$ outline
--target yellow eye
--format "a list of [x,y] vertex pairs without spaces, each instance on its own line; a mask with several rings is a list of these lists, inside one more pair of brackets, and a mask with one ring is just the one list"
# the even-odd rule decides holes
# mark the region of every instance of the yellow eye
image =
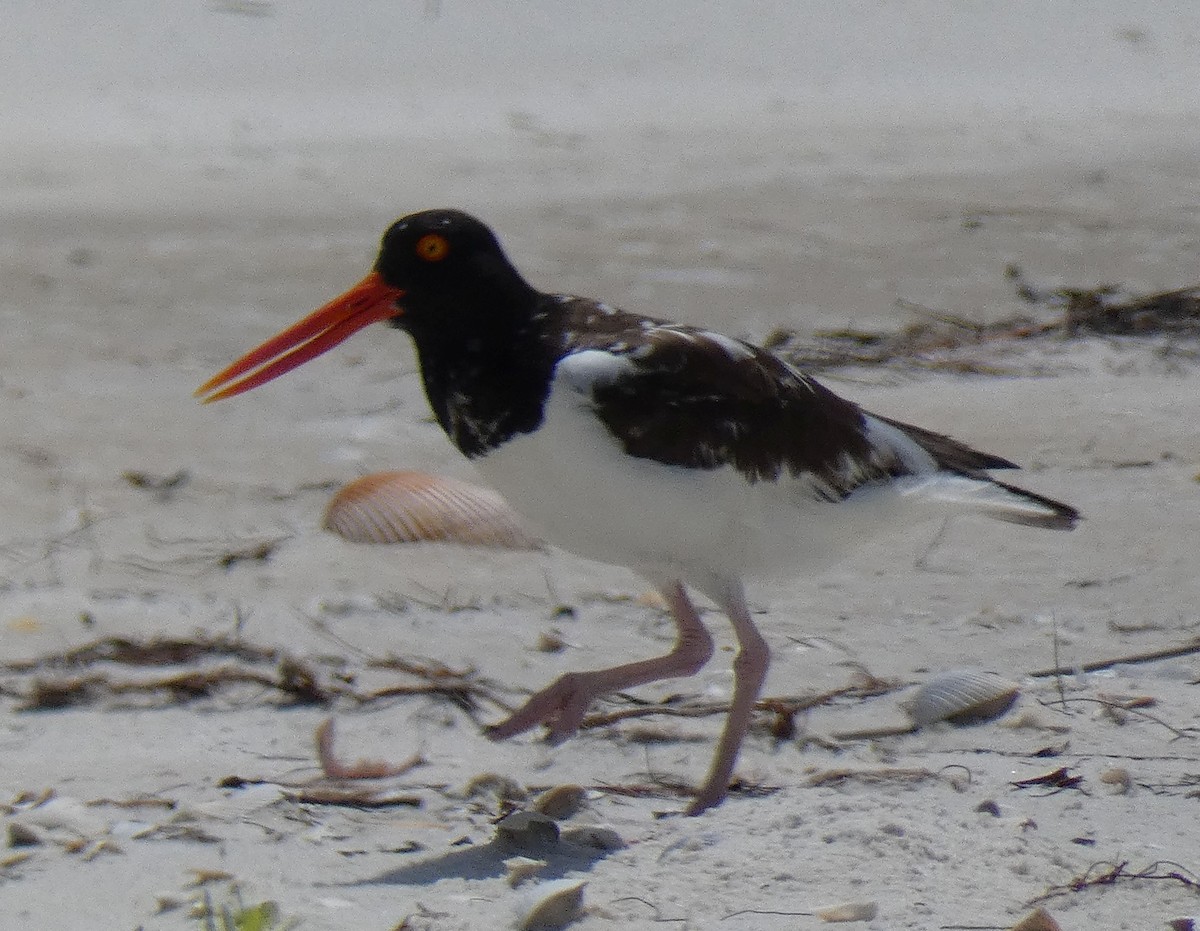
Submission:
[[432,233],[422,236],[416,243],[415,250],[418,257],[426,262],[435,262],[440,261],[446,257],[450,250],[450,244],[444,236],[436,233]]

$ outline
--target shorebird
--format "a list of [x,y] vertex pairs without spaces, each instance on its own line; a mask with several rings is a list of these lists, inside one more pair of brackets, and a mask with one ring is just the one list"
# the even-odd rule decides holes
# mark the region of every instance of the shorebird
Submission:
[[738,641],[732,702],[708,774],[685,811],[696,815],[723,801],[768,668],[769,651],[746,606],[743,578],[816,571],[873,536],[952,512],[973,512],[1017,524],[1061,530],[1074,528],[1079,513],[1068,505],[989,477],[988,472],[1017,466],[935,432],[868,412],[762,348],[704,329],[625,312],[593,299],[538,291],[513,267],[490,228],[467,213],[440,208],[405,216],[386,230],[374,268],[359,284],[224,369],[196,392],[210,402],[262,385],[325,352],[372,322],[387,322],[413,338],[428,401],[446,435],[510,504],[543,529],[549,540],[579,555],[632,568],[661,591],[675,624],[676,642],[667,654],[602,670],[567,673],[534,695],[508,718],[487,728],[488,737],[502,740],[545,724],[551,743],[574,735],[594,698],[661,679],[694,674],[713,656],[713,640],[687,593],[689,587],[708,597],[727,615]]

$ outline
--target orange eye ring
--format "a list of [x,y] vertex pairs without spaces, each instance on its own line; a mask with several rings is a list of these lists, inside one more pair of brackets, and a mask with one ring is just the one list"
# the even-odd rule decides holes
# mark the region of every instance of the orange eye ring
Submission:
[[415,246],[415,252],[420,259],[429,262],[438,262],[445,258],[450,250],[450,243],[443,235],[436,233],[430,233],[420,237]]

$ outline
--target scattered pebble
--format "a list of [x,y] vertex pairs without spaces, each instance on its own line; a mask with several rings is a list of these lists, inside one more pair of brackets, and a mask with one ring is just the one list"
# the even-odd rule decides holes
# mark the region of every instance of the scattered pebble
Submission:
[[32,827],[16,822],[8,824],[8,830],[7,847],[14,848],[36,846],[41,845],[43,842],[39,834]]
[[1133,782],[1130,772],[1125,767],[1111,767],[1102,771],[1099,778],[1101,783],[1113,787],[1116,794],[1126,794],[1132,790]]
[[873,902],[859,902],[855,903],[845,903],[818,910],[815,915],[821,920],[830,923],[839,922],[871,921],[876,918],[878,910],[877,904]]
[[559,841],[559,830],[554,820],[541,813],[530,811],[519,811],[505,817],[496,823],[496,839],[504,843],[522,849],[536,850],[556,846]]
[[539,634],[536,644],[536,648],[539,652],[550,653],[557,653],[565,649],[566,643],[561,631],[556,628],[552,628]]

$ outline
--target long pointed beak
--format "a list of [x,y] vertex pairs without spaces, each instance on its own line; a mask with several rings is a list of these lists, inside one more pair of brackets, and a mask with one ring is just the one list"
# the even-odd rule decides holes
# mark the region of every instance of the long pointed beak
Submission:
[[405,294],[403,290],[386,284],[378,273],[373,271],[354,287],[256,348],[220,372],[196,390],[195,395],[208,403],[248,391],[278,377],[329,350],[369,324],[402,314],[396,302]]

